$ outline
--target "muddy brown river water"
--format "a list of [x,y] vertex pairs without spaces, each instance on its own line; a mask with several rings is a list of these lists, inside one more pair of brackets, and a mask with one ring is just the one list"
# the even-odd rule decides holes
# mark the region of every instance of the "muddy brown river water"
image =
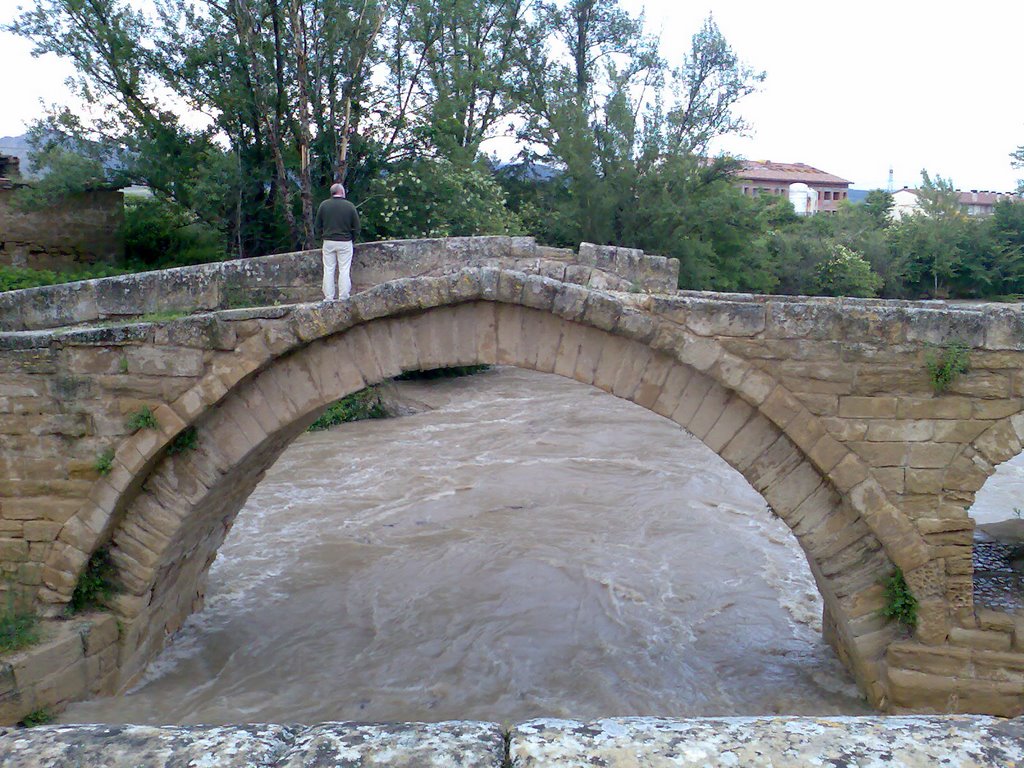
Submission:
[[128,695],[74,705],[61,717],[62,722],[207,723],[480,719],[509,723],[539,716],[601,717],[638,715],[869,714],[853,681],[820,638],[820,599],[797,541],[740,475],[670,421],[594,389],[550,375],[499,368],[471,378],[399,385],[400,395],[430,407],[412,416],[351,424],[302,437],[289,448],[249,499],[211,570],[205,609],[194,616]]

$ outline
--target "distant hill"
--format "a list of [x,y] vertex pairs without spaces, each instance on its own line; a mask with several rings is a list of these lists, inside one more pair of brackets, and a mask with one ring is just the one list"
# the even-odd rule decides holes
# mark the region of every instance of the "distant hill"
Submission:
[[849,189],[848,192],[848,200],[853,204],[863,203],[871,190]]

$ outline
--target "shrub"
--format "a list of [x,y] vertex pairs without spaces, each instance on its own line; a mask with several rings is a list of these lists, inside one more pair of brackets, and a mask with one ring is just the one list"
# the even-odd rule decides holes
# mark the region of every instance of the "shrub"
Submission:
[[75,613],[102,606],[104,601],[113,594],[115,590],[113,580],[115,573],[115,568],[110,559],[109,553],[106,548],[101,548],[92,555],[80,577],[74,591],[68,607],[68,613]]
[[167,450],[168,454],[175,455],[193,450],[198,446],[197,434],[197,430],[193,425],[179,433],[170,443]]
[[369,387],[347,396],[330,405],[320,417],[309,427],[308,431],[323,431],[339,424],[369,419],[386,418],[390,415],[382,403],[375,387]]
[[828,258],[818,264],[815,271],[814,288],[818,294],[834,296],[871,297],[876,296],[883,283],[882,277],[873,272],[870,264],[860,254],[841,244],[834,244]]
[[112,276],[126,274],[128,270],[101,264],[80,267],[76,270],[57,272],[50,270],[39,270],[20,267],[0,266],[0,291],[10,291]]
[[124,221],[125,257],[130,262],[160,268],[218,261],[227,258],[221,235],[215,228],[197,220],[192,213],[171,201],[154,198],[129,197],[125,200]]
[[933,389],[938,395],[946,391],[957,377],[969,370],[969,350],[963,342],[955,341],[944,346],[941,351],[929,353],[926,357],[925,363]]
[[127,429],[133,433],[141,429],[155,429],[159,427],[159,424],[151,409],[147,406],[143,406],[138,410],[130,415],[126,423]]
[[911,629],[916,626],[918,605],[917,601],[908,587],[901,569],[897,568],[891,577],[887,580],[885,588],[886,605],[882,610],[882,615],[891,619],[895,619]]
[[115,453],[112,448],[108,448],[99,454],[93,466],[100,475],[107,475],[111,470]]
[[40,707],[25,715],[23,719],[17,723],[19,726],[29,728],[50,723],[54,721],[55,715],[48,707]]

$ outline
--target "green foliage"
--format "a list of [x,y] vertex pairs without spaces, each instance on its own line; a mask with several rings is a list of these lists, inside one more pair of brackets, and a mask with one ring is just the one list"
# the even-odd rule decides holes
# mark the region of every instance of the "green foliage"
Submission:
[[185,208],[173,201],[157,198],[142,198],[132,197],[125,200],[124,221],[125,258],[130,262],[146,266],[163,268],[219,261],[228,258],[222,234],[208,224],[199,220]]
[[882,284],[882,278],[873,272],[869,263],[859,254],[844,245],[837,243],[832,246],[832,255],[818,264],[815,273],[815,293],[832,296],[875,297]]
[[40,707],[27,714],[18,724],[21,727],[29,728],[48,724],[54,722],[56,716],[48,707]]
[[129,432],[134,433],[141,429],[155,429],[159,428],[159,424],[151,409],[147,406],[143,406],[130,415],[126,423],[126,427]]
[[118,363],[118,367],[119,373],[123,374],[127,374],[129,371],[129,363],[127,357],[122,356]]
[[891,577],[886,581],[885,588],[886,605],[880,610],[883,616],[890,619],[895,619],[911,629],[915,627],[917,623],[918,602],[909,589],[901,569],[897,568]]
[[129,271],[127,269],[100,264],[83,267],[70,272],[57,272],[49,270],[38,270],[20,267],[0,266],[0,292],[100,278],[123,274]]
[[43,177],[18,190],[13,197],[13,204],[22,210],[32,211],[63,204],[70,198],[92,189],[109,188],[109,181],[102,161],[68,149],[55,143],[51,143],[33,155],[33,161],[36,168],[47,173]]
[[194,450],[198,447],[198,435],[196,427],[191,426],[177,434],[168,446],[167,452],[171,455],[175,455]]
[[319,418],[310,425],[308,431],[323,431],[340,424],[362,420],[386,418],[390,415],[382,404],[379,394],[374,387],[369,387],[346,396],[330,405]]
[[103,451],[98,455],[94,464],[95,470],[101,475],[106,475],[111,471],[115,452],[111,447]]
[[948,390],[957,377],[969,370],[970,359],[969,350],[963,342],[954,341],[945,345],[938,351],[933,351],[927,354],[925,363],[933,389],[939,395]]
[[394,378],[401,381],[411,381],[434,380],[448,378],[455,378],[474,375],[490,369],[490,365],[482,365],[458,366],[423,370],[421,371],[407,371]]
[[371,183],[363,214],[370,236],[379,239],[514,234],[521,234],[523,229],[518,217],[506,207],[504,191],[488,170],[474,166],[458,166],[446,160],[417,160]]
[[102,607],[105,600],[115,592],[113,581],[116,571],[106,548],[99,548],[90,558],[77,583],[67,609],[69,614],[79,613],[83,611]]
[[19,605],[14,585],[9,583],[7,587],[6,602],[0,614],[0,653],[15,651],[33,644],[39,641],[40,637],[38,618],[34,611]]

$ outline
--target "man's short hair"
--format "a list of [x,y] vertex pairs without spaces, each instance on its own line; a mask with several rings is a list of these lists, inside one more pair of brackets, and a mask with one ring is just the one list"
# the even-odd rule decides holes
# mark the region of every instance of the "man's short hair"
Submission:
[[345,190],[344,186],[340,183],[334,183],[330,188],[330,192],[332,196],[336,196],[345,197]]

